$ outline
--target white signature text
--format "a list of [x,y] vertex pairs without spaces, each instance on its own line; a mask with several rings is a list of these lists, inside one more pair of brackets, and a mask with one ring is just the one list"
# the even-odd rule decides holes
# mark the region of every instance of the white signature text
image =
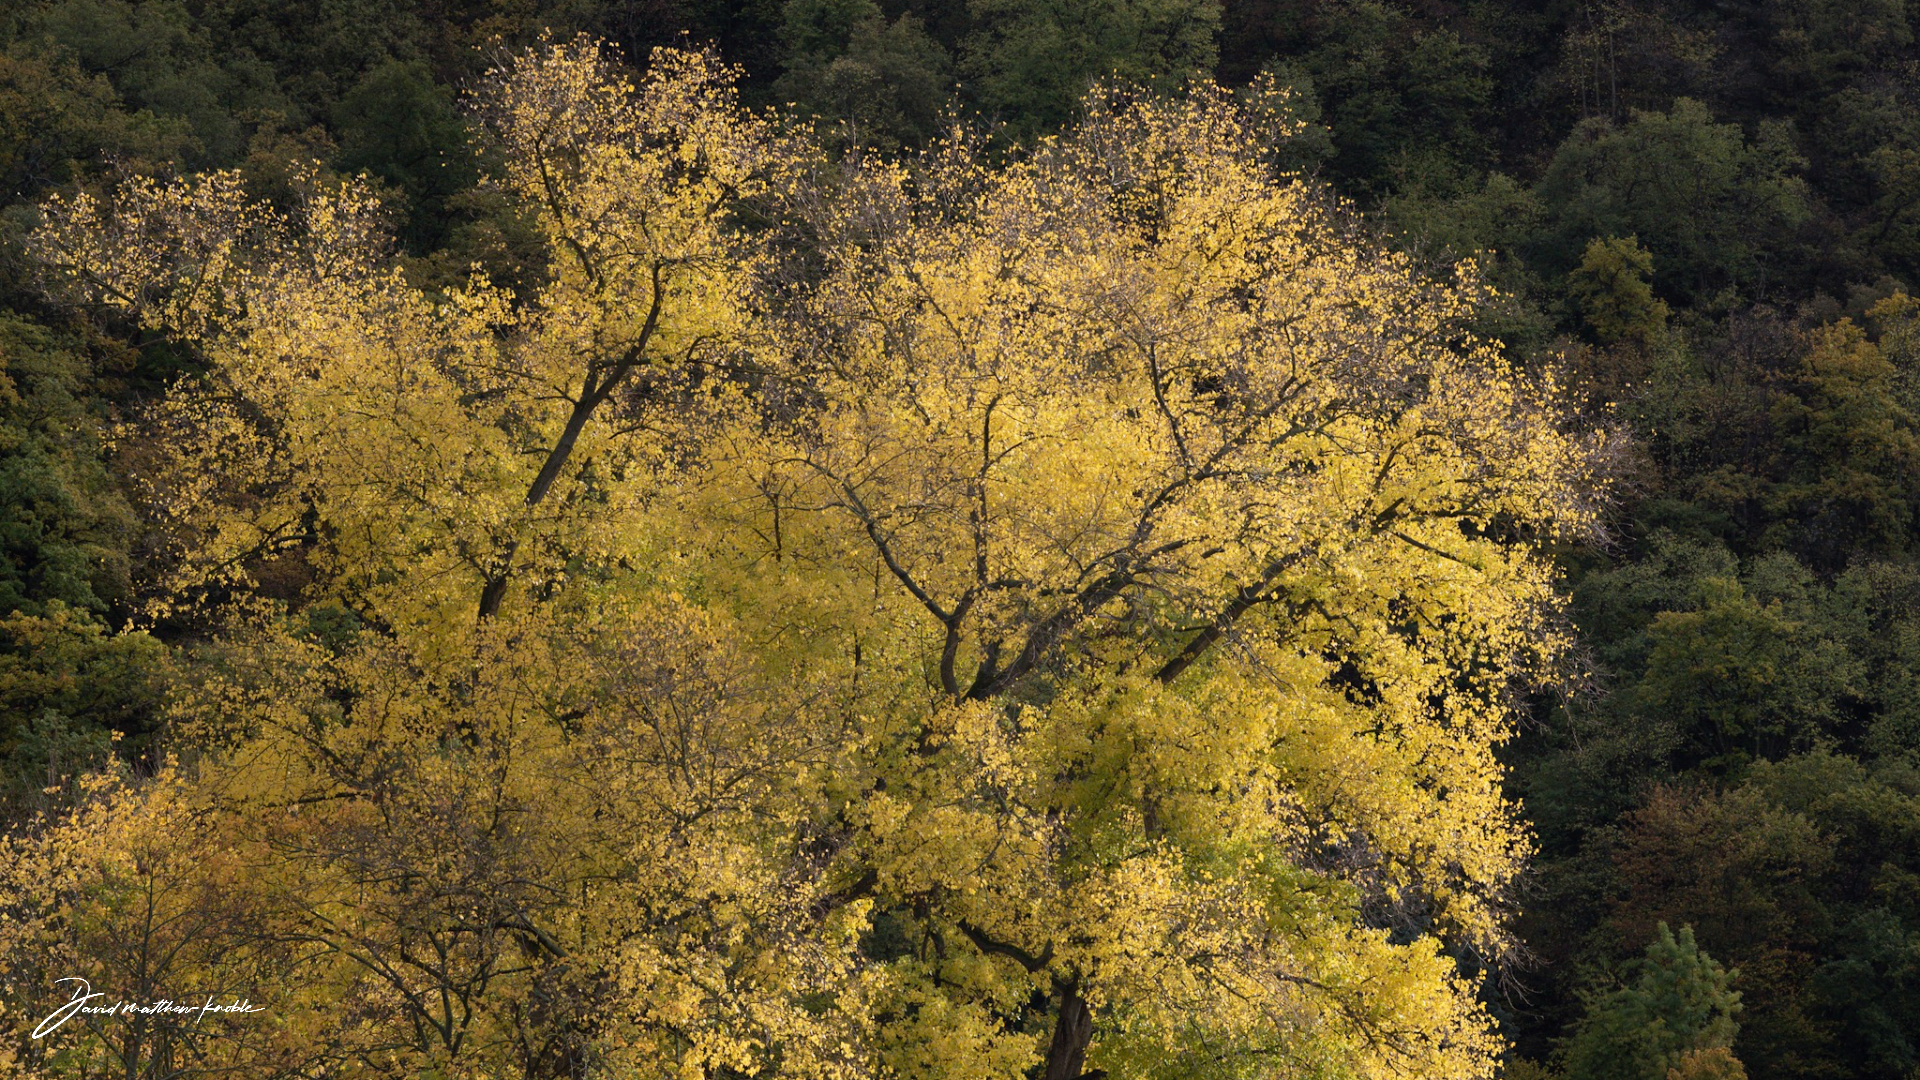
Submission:
[[56,983],[76,983],[72,998],[42,1020],[30,1036],[36,1040],[57,1030],[76,1015],[101,1018],[142,1016],[157,1017],[183,1017],[191,1014],[196,1025],[208,1014],[252,1013],[266,1011],[265,1006],[253,1006],[248,999],[236,999],[229,1003],[220,1003],[210,996],[200,1005],[160,999],[146,1003],[119,1001],[108,1003],[96,1002],[105,994],[92,991],[89,982],[82,978],[73,977],[60,979]]

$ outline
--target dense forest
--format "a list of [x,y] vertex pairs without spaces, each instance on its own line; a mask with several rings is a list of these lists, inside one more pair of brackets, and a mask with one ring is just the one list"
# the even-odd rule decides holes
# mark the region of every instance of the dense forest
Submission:
[[[1920,298],[1920,14],[1901,0],[434,0],[17,0],[0,23],[0,999],[0,1069],[36,1077],[1468,1077],[1664,1080],[1920,1077]],[[206,1021],[87,1016],[35,1035],[82,975],[106,1001],[243,996],[267,1011]]]

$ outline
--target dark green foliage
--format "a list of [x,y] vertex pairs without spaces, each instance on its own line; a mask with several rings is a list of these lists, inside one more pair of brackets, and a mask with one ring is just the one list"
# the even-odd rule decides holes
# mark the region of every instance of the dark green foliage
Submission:
[[44,615],[13,614],[0,619],[0,814],[42,805],[80,773],[107,764],[114,749],[137,756],[146,751],[157,729],[164,695],[167,649],[145,633],[110,634],[101,623],[56,601],[46,606]]
[[38,5],[26,16],[19,40],[49,55],[71,57],[85,73],[106,76],[130,108],[183,122],[194,141],[187,160],[196,165],[228,164],[244,151],[249,126],[243,115],[291,114],[296,106],[275,84],[274,73],[250,52],[222,57],[210,27],[196,19],[185,3],[156,0],[137,4],[121,0],[56,0]]
[[966,66],[984,111],[1025,133],[1052,131],[1069,120],[1083,93],[1099,79],[1156,84],[1173,91],[1189,77],[1211,73],[1217,58],[1216,36],[1220,23],[1220,0],[967,0],[974,28],[965,48]]
[[1906,390],[1911,362],[1901,357],[1910,301],[1903,299],[1876,307],[1889,349],[1883,349],[1850,321],[1802,330],[1761,312],[1730,319],[1721,338],[1697,350],[1674,350],[1627,405],[1649,434],[1646,446],[1664,472],[1669,497],[1684,501],[1713,532],[1747,553],[1783,548],[1830,575],[1863,556],[1892,557],[1914,553],[1920,494],[1920,419]]
[[[1541,894],[1526,922],[1529,939],[1553,964],[1554,995],[1563,1002],[1579,965],[1617,961],[1649,938],[1657,921],[1693,924],[1703,947],[1740,969],[1747,1010],[1736,1054],[1753,1076],[1903,1076],[1899,1068],[1862,1065],[1856,1041],[1838,1035],[1861,1014],[1839,996],[1865,949],[1892,982],[1872,992],[1885,1008],[1899,1010],[1904,976],[1889,960],[1886,918],[1840,905],[1841,892],[1882,908],[1916,869],[1920,848],[1901,847],[1906,807],[1887,792],[1920,758],[1914,672],[1920,672],[1920,567],[1907,560],[1862,560],[1830,577],[1781,550],[1741,560],[1723,542],[1660,532],[1648,538],[1637,558],[1586,574],[1578,589],[1580,616],[1607,688],[1528,740],[1518,777],[1543,841]],[[1852,789],[1859,797],[1847,828],[1808,810],[1810,799]],[[1901,909],[1900,941],[1917,940],[1910,906]],[[1566,1011],[1539,1010],[1540,1022],[1571,1020]]]
[[84,361],[40,328],[15,317],[0,315],[0,614],[16,611],[39,615],[50,602],[97,614],[126,599],[133,518],[100,459],[99,423],[79,398],[86,374]]
[[1412,189],[1449,196],[1473,189],[1492,161],[1491,107],[1497,95],[1496,65],[1519,41],[1513,34],[1531,31],[1532,14],[1489,4],[1449,21],[1433,18],[1430,7],[1384,0],[1265,0],[1226,5],[1223,68],[1229,77],[1245,78],[1238,69],[1277,68],[1308,85],[1321,101],[1335,150],[1329,169],[1348,189],[1373,196]]
[[1774,92],[1781,101],[1803,101],[1830,93],[1862,74],[1898,58],[1915,41],[1902,0],[1770,0],[1764,6],[1765,25],[1775,51],[1770,66]]
[[1486,154],[1485,140],[1476,123],[1493,92],[1486,49],[1462,40],[1451,28],[1419,28],[1405,9],[1379,0],[1350,0],[1327,8],[1322,41],[1306,60],[1306,67],[1327,103],[1327,118],[1337,149],[1333,164],[1339,174],[1361,182],[1389,180],[1396,186],[1457,180],[1461,167],[1481,164]]
[[1733,1017],[1740,1011],[1740,994],[1730,988],[1730,975],[1696,946],[1692,929],[1683,925],[1677,936],[1662,922],[1642,958],[1627,968],[1631,982],[1610,992],[1589,997],[1586,1013],[1566,1047],[1566,1080],[1666,1080],[1668,1072],[1704,1051],[1729,1048],[1738,1027]]
[[334,163],[342,172],[367,172],[394,188],[404,200],[405,220],[399,236],[410,250],[422,253],[438,248],[445,240],[448,201],[473,186],[478,177],[475,156],[470,150],[467,125],[454,106],[450,91],[434,83],[424,63],[389,61],[368,72],[339,101],[332,111],[341,149]]
[[1692,919],[1703,946],[1738,967],[1745,1011],[1734,1050],[1755,1076],[1903,1077],[1920,1061],[1911,1033],[1920,1029],[1920,876],[1920,777],[1909,764],[1888,761],[1872,768],[1848,756],[1819,752],[1755,767],[1743,783],[1726,791],[1661,789],[1644,809],[1631,814],[1615,860],[1623,887],[1606,926],[1625,941],[1646,935],[1654,919]]
[[1540,195],[1553,219],[1542,255],[1547,262],[1577,260],[1591,237],[1634,235],[1653,254],[1658,284],[1677,295],[1708,301],[1725,288],[1750,295],[1765,289],[1789,238],[1810,214],[1804,182],[1796,175],[1801,165],[1789,130],[1778,122],[1763,125],[1756,139],[1749,140],[1736,125],[1716,123],[1705,104],[1682,97],[1667,112],[1635,112],[1624,125],[1600,118],[1583,122],[1557,150],[1540,183]]
[[[1603,117],[1623,118],[1633,110],[1663,110],[1680,95],[1718,102],[1738,91],[1741,73],[1737,64],[1729,64],[1729,28],[1701,10],[1704,5],[1629,2],[1583,5],[1566,12],[1560,31],[1558,62],[1545,75],[1545,82],[1569,97],[1580,118]],[[1741,42],[1742,53],[1752,46]]]
[[105,77],[85,74],[70,55],[40,53],[17,41],[0,53],[0,188],[27,197],[105,164],[106,160],[163,162],[181,155],[189,144],[185,125],[176,118],[161,119],[150,112],[130,112],[124,107],[112,83]]
[[122,751],[142,753],[157,725],[167,650],[145,634],[110,634],[103,620],[124,612],[129,599],[130,549],[136,534],[134,517],[102,458],[101,422],[81,397],[89,376],[84,358],[46,331],[13,315],[0,315],[0,817],[42,805],[76,776],[109,760],[115,737],[126,736]]
[[[1782,382],[1768,417],[1780,440],[1771,488],[1765,492],[1766,511],[1780,540],[1822,565],[1836,567],[1861,554],[1895,554],[1913,550],[1920,541],[1920,416],[1895,392],[1900,371],[1849,321],[1816,330],[1799,365]],[[1910,301],[1900,318],[1912,318]]]
[[920,20],[909,12],[889,22],[871,0],[788,0],[783,31],[785,71],[775,86],[776,94],[804,114],[842,124],[853,144],[889,148],[922,144],[936,134],[941,111],[953,97],[952,61],[945,49],[929,35]]

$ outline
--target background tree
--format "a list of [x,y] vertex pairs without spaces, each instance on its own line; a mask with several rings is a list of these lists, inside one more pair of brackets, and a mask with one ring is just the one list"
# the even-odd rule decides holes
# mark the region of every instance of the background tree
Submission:
[[1738,1028],[1734,1018],[1740,1012],[1740,994],[1729,987],[1732,976],[1697,948],[1691,928],[1683,926],[1677,937],[1661,922],[1642,959],[1630,969],[1631,984],[1588,1000],[1586,1015],[1565,1048],[1566,1074],[1571,1080],[1633,1080],[1688,1076],[1744,1076],[1737,1060],[1724,1055]]
[[785,9],[783,73],[774,92],[806,114],[848,125],[846,136],[860,144],[890,147],[922,145],[937,133],[941,111],[955,100],[951,58],[912,12],[887,22],[876,3],[837,3],[830,0],[790,0]]
[[450,198],[472,187],[478,177],[468,145],[469,132],[446,89],[435,84],[424,64],[391,61],[372,70],[341,97],[332,114],[340,136],[340,151],[335,167],[350,173],[365,170],[397,190],[399,206],[406,216],[397,236],[409,250],[422,254],[444,245]]
[[1777,125],[1761,128],[1758,142],[1750,142],[1735,125],[1716,124],[1703,104],[1682,97],[1666,112],[1640,112],[1620,126],[1602,118],[1583,122],[1558,149],[1541,179],[1542,197],[1556,209],[1554,227],[1563,257],[1571,263],[1587,237],[1634,235],[1651,250],[1657,266],[1656,283],[1695,300],[1704,299],[1729,286],[1757,288],[1780,246],[1807,217],[1803,182],[1794,175],[1798,162],[1786,132]]
[[1055,130],[1073,119],[1073,109],[1096,81],[1112,78],[1137,83],[1156,81],[1170,91],[1189,78],[1205,76],[1215,63],[1220,10],[1217,0],[1047,0],[1038,4],[1006,0],[969,0],[968,11],[973,28],[964,50],[964,64],[974,76],[982,108],[1012,123],[1025,134]]
[[1652,258],[1633,237],[1596,239],[1588,244],[1578,268],[1569,277],[1570,288],[1586,322],[1604,344],[1627,340],[1647,347],[1662,339],[1670,310],[1665,303],[1654,298],[1648,279],[1652,273]]

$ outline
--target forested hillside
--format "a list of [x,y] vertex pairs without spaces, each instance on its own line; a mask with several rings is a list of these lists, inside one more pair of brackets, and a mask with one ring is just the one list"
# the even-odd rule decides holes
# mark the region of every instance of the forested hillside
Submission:
[[[35,1077],[1473,1077],[1681,1080],[1920,1077],[1920,48],[1920,13],[1901,0],[1461,0],[15,0],[0,25],[0,1070]],[[36,1036],[80,976],[111,1001],[246,997],[267,1011],[206,1020],[82,1016]]]

